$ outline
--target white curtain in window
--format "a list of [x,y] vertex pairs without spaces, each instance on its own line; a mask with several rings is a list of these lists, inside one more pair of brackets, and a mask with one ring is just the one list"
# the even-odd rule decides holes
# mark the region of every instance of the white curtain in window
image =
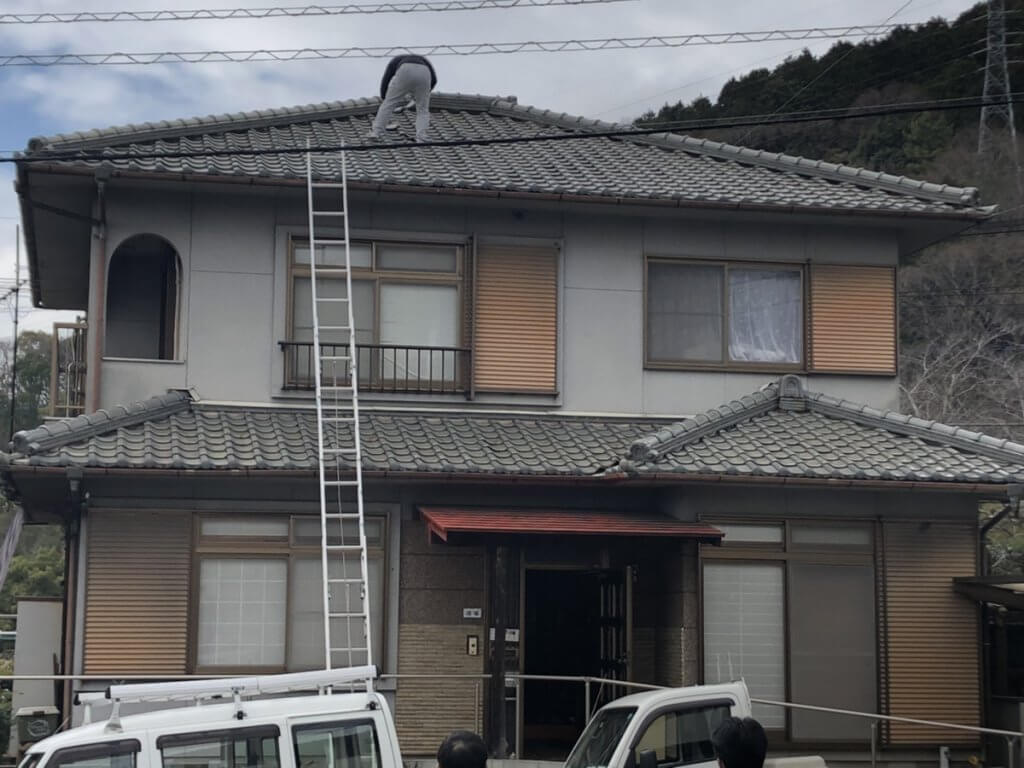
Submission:
[[198,666],[203,667],[225,666],[232,667],[283,666],[285,660],[287,562],[283,559],[255,558],[202,558],[200,568],[200,588],[198,630]]
[[729,274],[730,313],[729,318],[729,354],[732,361],[784,363],[798,363],[802,358],[802,318],[801,277],[798,271],[743,269],[730,269]]
[[[290,588],[289,617],[291,636],[288,657],[288,670],[298,670],[322,668],[324,661],[322,590],[321,579],[321,560],[319,556],[293,558]],[[383,611],[385,602],[384,558],[371,556],[368,560],[371,628],[374,655],[373,662],[379,666],[383,661]],[[332,624],[332,646],[337,647],[363,646],[361,622],[357,619],[333,619]],[[358,585],[337,585],[332,585],[334,611],[353,612],[362,609]],[[331,560],[330,567],[332,578],[359,578],[359,557],[350,557],[343,568],[340,560]],[[333,661],[335,666],[349,666],[348,654],[335,654]],[[365,656],[353,655],[352,665],[365,664]],[[344,591],[349,589],[348,604]]]
[[[458,339],[458,291],[456,286],[395,283],[385,283],[380,286],[381,344],[423,348],[456,347]],[[385,350],[382,354],[381,375],[384,380],[429,378],[436,381],[454,379],[456,358],[452,351],[422,349],[418,350]]]
[[720,362],[722,357],[722,287],[723,271],[721,267],[650,262],[648,269],[648,291],[647,304],[648,326],[648,359],[658,361],[701,361]]
[[[712,683],[745,680],[753,697],[784,701],[786,673],[784,630],[784,577],[782,564],[740,564],[707,562],[703,571],[704,670],[705,682]],[[785,728],[785,716],[781,708],[754,705],[754,715],[765,728]]]

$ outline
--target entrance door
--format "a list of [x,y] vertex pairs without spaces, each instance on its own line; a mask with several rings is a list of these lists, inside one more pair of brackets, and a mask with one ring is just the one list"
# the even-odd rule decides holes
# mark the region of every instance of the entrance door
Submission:
[[[599,659],[599,677],[612,680],[628,680],[629,658],[628,637],[629,633],[628,608],[630,602],[628,594],[629,581],[626,571],[605,571],[598,576],[599,590],[599,609],[598,622],[600,638]],[[597,691],[594,709],[621,694],[615,688],[608,686],[600,686]]]
[[[630,596],[628,580],[623,570],[572,570],[526,569],[524,586],[523,673],[530,675],[627,679],[629,665]],[[586,724],[585,685],[579,681],[528,681],[521,684],[522,740],[522,757],[535,759],[564,760]],[[624,692],[615,687],[595,684],[591,688],[592,710]]]

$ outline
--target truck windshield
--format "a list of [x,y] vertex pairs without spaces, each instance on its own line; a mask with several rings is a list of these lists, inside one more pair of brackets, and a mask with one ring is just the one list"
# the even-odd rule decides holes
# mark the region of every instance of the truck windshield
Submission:
[[636,708],[623,708],[603,708],[592,720],[577,743],[565,764],[565,768],[606,768],[628,725],[636,713]]

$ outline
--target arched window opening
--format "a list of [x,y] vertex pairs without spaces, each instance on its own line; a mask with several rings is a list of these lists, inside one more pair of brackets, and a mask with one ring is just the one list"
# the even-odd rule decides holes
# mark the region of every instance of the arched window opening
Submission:
[[162,238],[152,235],[138,235],[127,240],[114,251],[109,265],[106,308],[106,334],[105,357],[170,360],[175,358],[175,332],[177,321],[178,283],[178,256],[174,248]]

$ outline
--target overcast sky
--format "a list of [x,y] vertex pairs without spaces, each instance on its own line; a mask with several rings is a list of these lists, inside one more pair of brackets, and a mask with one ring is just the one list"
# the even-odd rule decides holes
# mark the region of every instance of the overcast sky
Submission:
[[[0,54],[183,51],[494,42],[643,36],[881,23],[900,10],[894,21],[913,23],[937,16],[953,18],[974,4],[965,0],[760,0],[631,0],[595,5],[454,12],[233,21],[0,25]],[[0,68],[0,150],[22,149],[33,136],[128,123],[301,104],[376,95],[384,59],[319,62],[81,67]],[[770,67],[802,48],[792,42],[620,51],[500,55],[434,58],[441,91],[517,96],[520,103],[609,120],[629,120],[651,107],[705,95],[714,98],[728,78],[757,66]],[[0,0],[2,12],[51,12],[200,8],[302,6],[307,0]],[[13,168],[0,165],[0,276],[13,278],[17,205],[12,186]],[[37,310],[25,313],[30,302],[27,290],[22,295],[22,328],[48,329],[62,314]],[[0,306],[0,336],[10,335],[12,313]],[[818,55],[833,41],[817,41],[807,46]],[[332,6],[368,0],[324,0]]]

